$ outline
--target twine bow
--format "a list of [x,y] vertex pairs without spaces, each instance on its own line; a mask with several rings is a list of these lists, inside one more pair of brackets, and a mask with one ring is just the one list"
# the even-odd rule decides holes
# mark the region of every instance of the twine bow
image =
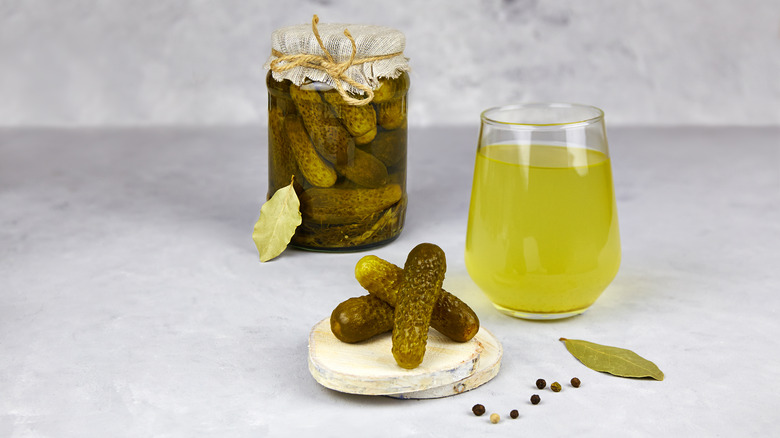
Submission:
[[[319,19],[315,13],[312,20],[312,29],[318,43],[325,55],[299,54],[286,55],[272,48],[272,55],[278,57],[270,63],[270,69],[275,72],[281,72],[300,67],[310,68],[326,72],[333,79],[336,90],[347,104],[358,106],[368,104],[373,100],[374,94],[372,87],[366,84],[362,84],[352,79],[346,72],[351,66],[391,58],[399,55],[403,52],[357,59],[356,58],[356,43],[349,31],[345,29],[344,34],[349,40],[352,46],[352,51],[349,59],[343,62],[337,62],[326,48],[321,39],[317,26]],[[360,99],[352,97],[345,89],[343,83],[346,83],[366,94],[366,98]]]

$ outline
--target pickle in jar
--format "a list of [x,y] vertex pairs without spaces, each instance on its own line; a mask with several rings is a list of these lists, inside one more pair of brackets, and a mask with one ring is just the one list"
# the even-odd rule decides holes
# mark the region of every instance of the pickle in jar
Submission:
[[[354,137],[362,137],[376,129],[377,119],[374,108],[370,104],[358,105],[352,105],[345,102],[340,94],[334,88],[321,93],[324,100],[329,104],[331,109],[337,116],[350,134]],[[365,137],[360,141],[366,141]]]
[[392,130],[406,125],[406,102],[404,98],[400,98],[384,103],[377,104],[377,116],[379,125],[385,129]]
[[368,144],[360,147],[363,150],[369,152],[382,162],[387,167],[391,167],[399,163],[405,158],[407,146],[406,143],[407,133],[405,129],[395,129],[393,130],[381,130],[376,136],[373,141]]
[[372,142],[377,135],[378,129],[377,131],[376,125],[374,128],[365,134],[354,138],[354,141],[356,145],[363,145]]
[[409,74],[405,72],[395,78],[381,78],[379,81],[379,86],[373,90],[374,96],[372,102],[376,104],[385,103],[405,95],[409,87]]
[[300,116],[294,115],[290,115],[285,118],[285,132],[299,168],[306,180],[311,184],[318,187],[330,187],[336,183],[338,176],[335,170],[331,165],[321,158],[312,145],[301,120]]
[[274,193],[279,189],[289,184],[291,176],[296,176],[298,180],[295,185],[300,186],[301,175],[295,157],[285,134],[284,121],[285,116],[280,108],[274,106],[269,109],[269,127],[268,131],[269,135],[269,191],[268,189],[269,196]]
[[296,230],[293,240],[294,244],[306,247],[327,248],[356,248],[371,244],[378,241],[386,241],[396,237],[403,226],[406,203],[405,194],[399,201],[388,208],[361,218],[360,222],[344,223],[327,223],[304,219],[302,223]]
[[403,191],[400,185],[394,184],[389,184],[382,187],[373,189],[365,188],[350,189],[336,188],[321,188],[313,187],[304,191],[300,196],[301,208],[304,218],[320,223],[342,223],[359,222],[371,215],[382,211],[396,204],[402,197]]
[[328,104],[322,100],[320,92],[313,88],[315,84],[309,84],[306,88],[298,87],[294,85],[290,86],[290,96],[293,101],[313,145],[317,152],[328,161],[332,163],[345,163],[352,159],[355,142],[340,120],[331,110]]
[[359,149],[355,149],[353,159],[346,164],[335,166],[337,171],[351,181],[361,186],[371,188],[377,188],[386,184],[388,179],[388,172],[386,166],[378,159],[371,154]]

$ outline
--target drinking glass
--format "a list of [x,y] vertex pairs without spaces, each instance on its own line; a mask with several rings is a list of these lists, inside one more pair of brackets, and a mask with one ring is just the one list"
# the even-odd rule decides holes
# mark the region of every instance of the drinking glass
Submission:
[[465,263],[470,276],[498,310],[515,317],[530,319],[558,319],[580,314],[592,305],[614,278],[619,268],[621,253],[616,206],[603,112],[596,107],[572,104],[540,103],[491,108],[481,113],[481,125],[473,181],[465,250]]

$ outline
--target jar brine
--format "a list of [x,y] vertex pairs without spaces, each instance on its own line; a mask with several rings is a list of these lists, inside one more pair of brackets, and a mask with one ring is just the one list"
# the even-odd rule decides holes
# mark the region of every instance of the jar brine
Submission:
[[364,249],[386,243],[397,237],[403,228],[406,206],[407,93],[409,88],[408,61],[403,55],[404,38],[402,33],[385,27],[318,23],[316,17],[311,26],[293,26],[277,30],[272,37],[272,56],[267,64],[268,114],[268,157],[269,197],[277,190],[293,182],[301,202],[302,221],[290,243],[299,248],[326,251],[348,251]]

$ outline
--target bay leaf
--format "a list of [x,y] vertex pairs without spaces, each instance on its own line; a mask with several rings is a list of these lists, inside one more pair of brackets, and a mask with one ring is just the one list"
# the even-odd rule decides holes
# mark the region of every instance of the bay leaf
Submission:
[[659,381],[664,379],[664,374],[654,363],[642,357],[630,350],[598,344],[582,340],[576,340],[560,338],[565,344],[568,351],[585,365],[594,370],[609,373],[617,376],[638,378],[645,377],[650,377]]
[[285,250],[295,231],[302,221],[300,210],[300,201],[293,187],[294,177],[289,185],[278,189],[271,198],[262,205],[259,218],[254,227],[252,236],[258,250],[261,262],[265,262],[278,256]]

